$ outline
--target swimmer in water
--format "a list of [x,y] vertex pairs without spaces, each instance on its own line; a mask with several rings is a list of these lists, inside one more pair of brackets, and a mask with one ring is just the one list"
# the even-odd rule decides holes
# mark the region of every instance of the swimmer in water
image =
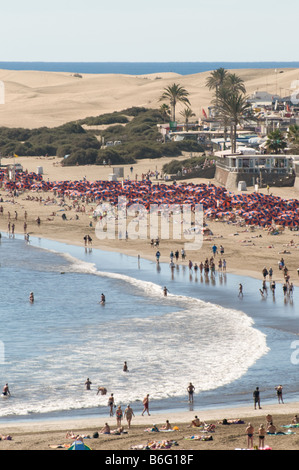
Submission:
[[163,288],[164,297],[165,295],[166,297],[168,292],[169,292],[166,286]]
[[32,304],[34,301],[34,296],[33,292],[30,292],[29,299],[29,300]]
[[101,297],[101,304],[104,305],[105,303],[105,296],[102,292]]
[[6,383],[3,389],[2,395],[5,396],[10,396],[10,391],[7,383]]

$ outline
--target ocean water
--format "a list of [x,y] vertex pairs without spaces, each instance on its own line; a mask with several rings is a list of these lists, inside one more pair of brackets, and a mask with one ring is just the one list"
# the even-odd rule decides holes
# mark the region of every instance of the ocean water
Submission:
[[177,73],[183,75],[187,75],[214,70],[222,67],[226,69],[244,69],[249,68],[262,69],[266,68],[270,69],[287,68],[299,68],[299,62],[292,62],[0,62],[0,69],[15,70],[31,70],[53,72],[84,73],[87,74],[117,74],[138,75],[168,72]]
[[[261,282],[243,277],[244,299],[238,299],[239,276],[218,273],[207,277],[192,273],[186,268],[178,267],[172,272],[167,264],[161,264],[120,254],[64,244],[42,239],[32,239],[28,245],[20,236],[13,239],[2,236],[0,247],[1,350],[0,365],[1,384],[9,383],[12,397],[8,399],[0,398],[0,421],[27,419],[90,416],[108,416],[107,400],[110,393],[114,394],[116,403],[125,406],[130,402],[136,414],[142,411],[141,400],[149,392],[151,412],[189,409],[186,390],[188,383],[192,382],[196,389],[194,407],[202,410],[209,407],[234,406],[251,403],[253,389],[259,385],[263,401],[276,402],[274,387],[280,383],[284,386],[285,400],[297,400],[299,392],[298,366],[295,347],[299,331],[298,294],[295,290],[293,299],[284,299],[280,285],[275,298],[262,299],[259,292]],[[106,386],[107,396],[96,395],[98,386]],[[84,383],[88,376],[93,384],[90,391],[85,390]],[[106,305],[102,307],[99,302],[102,291],[106,296]],[[34,292],[35,302],[30,305],[28,298],[30,290]],[[128,362],[129,372],[124,374],[122,367],[124,361]],[[166,298],[161,294],[165,284],[170,293]]]

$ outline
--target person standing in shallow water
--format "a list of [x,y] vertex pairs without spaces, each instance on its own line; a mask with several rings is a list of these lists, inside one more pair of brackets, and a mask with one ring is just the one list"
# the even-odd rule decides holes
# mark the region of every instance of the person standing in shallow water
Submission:
[[239,284],[239,292],[238,297],[243,297],[243,285],[241,284]]
[[92,382],[88,379],[90,378],[87,378],[85,384],[85,386],[86,390],[90,390],[91,388]]
[[284,404],[282,393],[282,389],[283,389],[282,385],[280,385],[276,387],[275,388],[277,394],[278,402],[280,405],[281,403]]
[[191,382],[190,382],[187,388],[188,396],[188,401],[189,403],[193,403],[193,396],[195,389],[195,388]]
[[165,297],[166,297],[169,291],[168,290],[166,286],[164,286],[163,291]]

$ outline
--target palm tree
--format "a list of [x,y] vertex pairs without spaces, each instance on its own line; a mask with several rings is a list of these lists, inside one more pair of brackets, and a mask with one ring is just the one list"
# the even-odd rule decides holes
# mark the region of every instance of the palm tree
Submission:
[[170,109],[169,105],[168,105],[165,103],[160,106],[160,113],[162,114],[164,121],[170,117]]
[[289,128],[287,136],[290,148],[291,148],[292,152],[294,152],[296,155],[299,151],[299,125],[295,124],[296,125],[291,125]]
[[276,129],[268,134],[267,138],[266,147],[270,152],[271,153],[277,154],[281,152],[287,145],[284,135],[280,129]]
[[188,107],[186,107],[182,112],[181,110],[181,115],[184,119],[185,126],[185,130],[188,131],[188,127],[189,119],[195,115],[192,110]]
[[226,77],[222,85],[230,89],[231,92],[240,92],[244,94],[246,93],[246,90],[243,79],[242,79],[235,74],[233,73],[229,73]]
[[228,73],[224,68],[220,68],[210,73],[212,74],[207,78],[206,82],[206,86],[207,86],[209,90],[215,90],[217,95],[217,93],[219,89],[224,83],[227,77]]
[[225,122],[230,125],[231,129],[231,144],[232,152],[236,153],[237,126],[244,121],[252,119],[251,109],[251,105],[248,103],[247,98],[243,93],[239,92],[232,92],[227,87],[222,87],[218,92],[215,101],[214,100],[216,106],[219,117]]
[[179,85],[174,83],[174,84],[165,88],[163,93],[160,98],[159,101],[168,101],[170,105],[171,109],[171,119],[174,123],[175,121],[175,112],[176,106],[178,102],[181,102],[187,105],[191,105],[190,104],[188,97],[189,94],[186,89]]

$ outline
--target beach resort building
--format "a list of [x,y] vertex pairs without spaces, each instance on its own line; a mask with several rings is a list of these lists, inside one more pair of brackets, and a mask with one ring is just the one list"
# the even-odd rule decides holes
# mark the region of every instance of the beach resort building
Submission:
[[280,154],[276,155],[258,154],[249,154],[237,153],[233,154],[229,151],[215,152],[216,166],[216,171],[215,176],[216,180],[228,189],[235,189],[239,187],[242,181],[242,187],[259,185],[282,186],[294,186],[295,180],[295,165],[299,164],[299,156]]

